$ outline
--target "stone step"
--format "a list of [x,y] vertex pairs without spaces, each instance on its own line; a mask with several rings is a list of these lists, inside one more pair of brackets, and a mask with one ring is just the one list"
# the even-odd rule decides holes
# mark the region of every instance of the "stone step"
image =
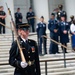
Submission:
[[[44,59],[49,60],[59,59],[63,59],[65,57],[62,56],[60,57],[50,57],[46,58],[46,57],[41,59],[40,57],[40,60],[46,60]],[[0,60],[4,59],[2,60],[4,60],[8,58],[9,54],[7,55],[0,55]],[[66,58],[75,58],[75,56],[66,56]],[[6,58],[1,58],[4,57]]]
[[[47,70],[48,74],[49,75],[71,75],[75,74],[75,67],[72,68],[72,67],[68,68],[60,68],[59,70],[57,69],[52,69],[54,70],[51,69]],[[7,69],[0,70],[0,74],[4,75],[6,72],[6,75],[9,73],[10,70],[10,74],[13,74],[14,70],[14,68],[9,69],[11,68],[9,68]],[[41,72],[42,74],[40,75],[45,75],[45,71],[43,69]],[[55,73],[54,74],[54,72],[55,72]]]
[[[71,71],[67,71],[63,72],[65,71],[61,72],[57,72],[49,73],[46,75],[75,75],[75,71],[73,70]],[[41,75],[45,75],[43,72]]]
[[0,73],[2,75],[14,75],[14,73],[12,72],[6,72],[8,73],[4,72],[2,73]]
[[[61,68],[57,69],[59,68],[55,69],[48,69],[47,72],[50,73],[54,73],[55,72],[59,73],[62,72],[60,73],[65,72],[69,71],[68,72],[70,71],[74,71],[75,70],[75,67],[71,67],[69,68]],[[45,73],[45,69],[40,71],[42,72],[40,73]],[[75,73],[75,72],[74,72],[74,73]]]
[[[58,58],[56,59],[60,58],[58,59],[63,58],[63,53],[59,53],[61,54],[47,54],[43,56],[39,56],[41,61],[41,59],[43,59],[47,58],[48,59],[53,59]],[[1,57],[5,58],[6,56],[6,59],[9,55],[9,50],[5,50],[7,51],[0,51],[0,58],[3,58]],[[71,53],[67,53],[65,54],[67,58],[71,57],[75,57],[75,51],[74,53],[70,52]]]
[[[57,67],[60,71],[60,68],[64,68],[64,61],[63,63],[55,64],[57,63],[53,64],[47,64],[47,68],[50,69],[57,69]],[[67,68],[71,67],[75,67],[75,63],[67,63],[66,61],[66,66]],[[41,70],[45,69],[45,64],[41,64],[40,67],[41,65]],[[58,62],[58,61],[57,60],[57,62]]]

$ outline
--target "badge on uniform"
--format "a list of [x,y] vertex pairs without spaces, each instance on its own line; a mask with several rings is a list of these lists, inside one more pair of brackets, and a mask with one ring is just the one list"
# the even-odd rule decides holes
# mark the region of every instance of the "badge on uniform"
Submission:
[[31,48],[32,49],[32,53],[36,52],[35,51],[35,49],[33,45]]

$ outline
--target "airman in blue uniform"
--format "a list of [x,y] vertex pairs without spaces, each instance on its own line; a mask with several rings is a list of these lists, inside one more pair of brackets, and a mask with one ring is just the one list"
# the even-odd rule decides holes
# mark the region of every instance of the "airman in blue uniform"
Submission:
[[[48,28],[50,32],[50,38],[58,42],[58,29],[59,29],[57,20],[55,20],[55,14],[53,12],[51,15],[51,19],[49,21]],[[50,46],[49,54],[50,52],[50,54],[54,54],[59,53],[58,49],[58,45],[55,43],[51,41]]]
[[32,32],[36,32],[35,31],[34,27],[35,19],[31,17],[35,17],[35,13],[33,12],[31,7],[30,6],[29,11],[28,13],[27,11],[26,18],[28,22],[31,26],[32,28]]
[[[59,23],[60,29],[60,41],[63,45],[67,46],[67,44],[69,41],[68,30],[69,32],[69,24],[70,23],[66,22],[65,17],[63,14],[61,17],[61,22]],[[63,48],[62,46],[62,50],[66,53],[67,53],[66,48]]]
[[18,24],[22,23],[22,21],[23,17],[21,11],[20,13],[20,8],[17,8],[17,13],[16,11],[15,16],[16,28],[18,28]]
[[46,23],[44,23],[44,17],[42,15],[40,19],[42,21],[38,23],[36,28],[38,37],[39,42],[38,40],[39,44],[39,55],[42,55],[42,44],[43,42],[44,50],[44,54],[47,54],[46,45],[46,38],[42,38],[43,35],[46,35]]

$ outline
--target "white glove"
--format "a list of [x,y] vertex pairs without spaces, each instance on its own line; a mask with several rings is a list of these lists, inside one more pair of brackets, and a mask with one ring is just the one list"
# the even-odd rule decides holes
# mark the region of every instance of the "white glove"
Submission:
[[22,68],[26,68],[28,64],[25,62],[21,62],[20,64]]

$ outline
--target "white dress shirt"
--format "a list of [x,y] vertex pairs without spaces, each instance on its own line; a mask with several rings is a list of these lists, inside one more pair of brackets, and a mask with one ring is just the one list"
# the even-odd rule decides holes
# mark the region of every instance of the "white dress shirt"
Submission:
[[25,42],[27,42],[25,41],[29,39],[25,39],[21,37],[21,39]]
[[70,29],[71,32],[74,33],[75,33],[75,25],[73,24],[71,24]]

